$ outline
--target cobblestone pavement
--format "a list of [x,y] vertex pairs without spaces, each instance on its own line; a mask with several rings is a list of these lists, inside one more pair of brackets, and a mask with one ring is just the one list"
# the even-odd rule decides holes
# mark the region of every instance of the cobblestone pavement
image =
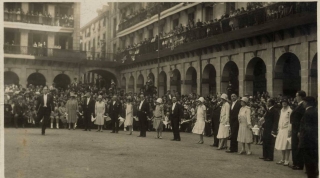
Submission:
[[40,177],[53,178],[59,177],[92,178],[108,177],[113,178],[142,178],[146,177],[151,178],[174,178],[204,178],[223,177],[255,178],[264,177],[262,178],[288,177],[292,178],[305,177],[304,171],[294,171],[282,165],[276,165],[276,161],[280,160],[280,152],[275,150],[275,161],[271,162],[265,162],[258,159],[262,152],[262,146],[256,145],[252,146],[253,155],[247,156],[248,155],[229,154],[224,151],[219,151],[209,146],[213,141],[213,137],[205,137],[203,145],[196,144],[199,138],[198,135],[187,133],[181,133],[182,142],[174,142],[170,141],[173,135],[169,132],[164,132],[162,140],[155,138],[155,132],[147,132],[147,138],[141,138],[137,137],[138,133],[136,130],[132,135],[125,135],[129,132],[120,131],[120,134],[111,134],[110,131],[98,132],[93,131],[89,132],[85,132],[79,129],[75,130],[65,130],[47,129],[47,136],[42,136],[39,129],[5,129],[5,174],[6,178],[36,178]]

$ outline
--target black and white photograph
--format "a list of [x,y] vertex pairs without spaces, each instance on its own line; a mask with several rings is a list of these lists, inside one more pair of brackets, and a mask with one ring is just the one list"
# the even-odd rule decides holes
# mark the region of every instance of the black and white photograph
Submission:
[[6,0],[0,4],[2,11],[0,42],[3,46],[1,54],[0,95],[0,177],[11,178],[219,178],[319,178],[318,105],[318,73],[317,18],[320,14],[317,1],[193,1],[157,1],[59,0],[22,0],[18,1]]

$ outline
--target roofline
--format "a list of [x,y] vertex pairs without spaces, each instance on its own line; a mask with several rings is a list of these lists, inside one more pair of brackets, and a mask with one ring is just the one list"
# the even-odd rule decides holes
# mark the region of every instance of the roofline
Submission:
[[106,11],[102,13],[87,23],[82,27],[81,26],[80,31],[83,31],[84,30],[92,24],[99,20],[100,18],[101,20],[101,17],[105,16],[106,13],[110,11],[108,10],[106,10]]

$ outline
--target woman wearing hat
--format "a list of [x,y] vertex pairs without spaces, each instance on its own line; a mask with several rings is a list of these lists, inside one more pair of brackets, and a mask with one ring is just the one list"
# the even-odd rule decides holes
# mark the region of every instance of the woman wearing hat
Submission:
[[227,139],[229,136],[229,124],[230,108],[230,104],[226,101],[228,101],[228,97],[227,95],[223,93],[221,96],[221,100],[222,104],[220,115],[220,121],[218,133],[217,137],[219,140],[219,145],[218,150],[226,149],[227,147]]
[[97,99],[97,102],[95,104],[95,117],[96,115],[95,125],[98,125],[98,129],[97,132],[101,132],[103,131],[104,119],[105,108],[105,104],[106,103],[102,102],[102,95],[99,95]]
[[291,108],[289,106],[288,100],[285,98],[283,98],[281,102],[282,106],[281,113],[280,111],[280,116],[278,126],[278,133],[276,139],[275,145],[275,149],[283,151],[282,152],[282,160],[281,160],[276,164],[287,166],[289,165],[289,159],[291,147],[290,141],[291,143],[291,131],[290,116],[292,112]]
[[154,112],[153,111],[154,116],[153,127],[157,132],[157,137],[155,138],[159,138],[162,139],[163,123],[163,122],[165,118],[164,113],[164,108],[162,104],[162,99],[160,98],[159,97],[156,101],[156,106]]
[[198,107],[197,105],[196,112],[196,122],[193,128],[192,132],[200,135],[200,142],[199,140],[198,144],[202,144],[204,143],[203,139],[203,135],[205,127],[206,113],[206,108],[204,104],[204,99],[205,98],[201,97],[197,100]]
[[70,98],[67,102],[66,105],[67,121],[68,125],[69,123],[69,130],[71,129],[71,125],[73,125],[73,129],[75,130],[75,124],[73,124],[77,122],[78,103],[76,97],[76,95],[72,92],[70,92]]
[[239,128],[237,141],[241,143],[242,144],[242,148],[239,154],[242,154],[246,153],[245,146],[246,143],[248,147],[248,149],[247,156],[252,154],[250,147],[250,145],[253,141],[252,129],[251,118],[251,110],[249,106],[247,106],[249,101],[250,100],[246,97],[242,97],[241,102],[241,107],[238,116],[239,124]]
[[127,97],[127,102],[125,104],[125,115],[126,113],[125,118],[124,126],[126,129],[127,125],[129,128],[129,132],[131,132],[127,135],[132,135],[133,119],[133,110],[132,97],[130,96]]

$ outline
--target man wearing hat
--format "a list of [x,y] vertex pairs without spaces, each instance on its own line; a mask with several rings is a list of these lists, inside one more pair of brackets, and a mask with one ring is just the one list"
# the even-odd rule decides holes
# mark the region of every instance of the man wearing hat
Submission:
[[84,125],[85,127],[84,131],[88,131],[87,130],[91,131],[91,117],[95,117],[95,102],[91,96],[91,93],[89,92],[86,93],[86,98],[84,100],[82,104],[82,106],[84,117]]
[[171,141],[179,141],[181,140],[179,130],[179,125],[181,121],[181,119],[183,115],[183,108],[178,102],[177,104],[177,100],[176,96],[173,96],[172,99],[172,106],[169,118],[170,118],[171,123],[174,137]]
[[15,106],[13,110],[14,122],[15,127],[18,128],[18,122],[22,122],[22,126],[24,127],[25,122],[25,118],[24,113],[26,109],[25,105],[22,102],[23,99],[22,96],[18,96],[17,100],[18,100],[17,104],[15,104]]
[[109,105],[109,110],[108,114],[111,119],[112,129],[111,133],[118,133],[119,125],[119,118],[121,113],[122,105],[118,100],[117,95],[114,94],[112,98],[112,100]]
[[48,120],[49,122],[50,115],[51,113],[54,109],[53,97],[48,93],[48,87],[46,86],[42,89],[43,95],[40,95],[37,99],[37,107],[36,105],[37,111],[37,122],[39,123],[40,120],[43,119],[42,122],[42,135],[45,135],[45,131],[47,124]]

